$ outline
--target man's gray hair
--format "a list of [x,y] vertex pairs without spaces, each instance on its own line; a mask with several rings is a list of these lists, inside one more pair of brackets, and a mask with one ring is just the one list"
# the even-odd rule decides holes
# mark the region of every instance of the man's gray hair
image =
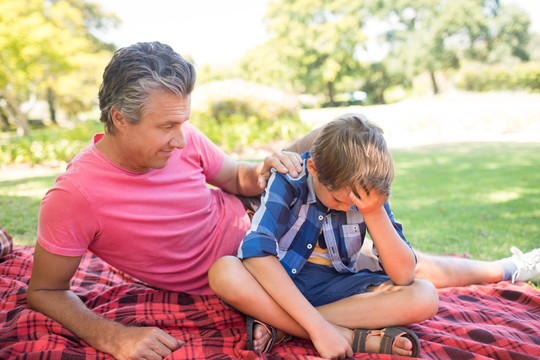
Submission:
[[111,116],[111,108],[113,107],[126,117],[127,121],[133,124],[139,122],[145,111],[149,95],[159,90],[171,92],[181,98],[187,98],[191,93],[195,85],[196,75],[194,67],[168,45],[157,42],[141,42],[136,44],[117,50],[104,71],[102,83],[99,90],[99,104],[101,112],[100,120],[104,125],[106,133],[112,134],[116,131]]

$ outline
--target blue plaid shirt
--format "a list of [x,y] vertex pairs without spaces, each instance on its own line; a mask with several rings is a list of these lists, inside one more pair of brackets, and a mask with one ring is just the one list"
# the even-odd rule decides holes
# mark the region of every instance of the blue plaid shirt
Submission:
[[[346,212],[327,209],[316,196],[313,185],[313,179],[306,169],[307,160],[311,157],[308,152],[302,155],[304,162],[302,173],[296,178],[274,171],[261,198],[261,205],[253,217],[252,224],[241,244],[238,253],[238,258],[261,257],[271,255],[277,256],[289,275],[293,278],[302,268],[313,252],[322,229],[329,256],[335,269],[340,272],[354,272],[366,268],[374,271],[383,270],[375,248],[367,245],[368,241],[364,241],[367,229],[361,213],[354,205]],[[396,222],[388,203],[384,203],[384,207],[399,236],[410,246],[403,234],[401,224]]]

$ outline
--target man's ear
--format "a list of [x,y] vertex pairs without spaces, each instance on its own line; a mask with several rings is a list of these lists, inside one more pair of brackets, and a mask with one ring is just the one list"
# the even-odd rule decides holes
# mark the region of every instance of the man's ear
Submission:
[[111,118],[116,129],[119,130],[123,129],[126,126],[127,122],[125,116],[118,111],[116,109],[113,105],[110,110],[111,114]]
[[315,166],[314,162],[310,157],[307,162],[307,168],[309,173],[314,177],[318,176],[317,175],[316,167]]

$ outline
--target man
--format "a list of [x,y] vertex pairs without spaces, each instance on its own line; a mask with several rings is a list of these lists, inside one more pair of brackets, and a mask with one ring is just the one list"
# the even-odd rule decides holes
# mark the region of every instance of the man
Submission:
[[[208,284],[207,270],[218,257],[235,252],[250,223],[246,210],[234,193],[248,197],[260,194],[271,167],[294,173],[300,165],[298,154],[282,152],[266,158],[262,165],[237,162],[227,156],[187,121],[190,115],[190,95],[195,82],[195,68],[168,46],[156,42],[138,44],[118,50],[105,70],[99,94],[102,121],[105,127],[105,134],[96,134],[92,144],[74,159],[42,201],[33,271],[28,291],[28,302],[31,307],[53,318],[96,349],[106,352],[119,359],[164,357],[182,344],[160,329],[129,327],[102,318],[90,311],[70,290],[69,282],[77,269],[83,254],[89,249],[111,265],[151,285],[167,290],[199,294],[211,294]],[[206,183],[213,185],[218,189],[210,189]]]
[[[249,196],[261,194],[272,167],[296,177],[301,170],[299,154],[308,149],[315,133],[297,141],[289,150],[297,152],[279,152],[266,158],[261,165],[236,162],[211,143],[201,132],[188,123],[190,112],[190,95],[195,82],[194,67],[166,45],[155,42],[135,44],[117,51],[105,69],[99,95],[101,117],[106,133],[96,135],[91,145],[76,156],[43,199],[41,206],[33,269],[27,296],[29,306],[54,319],[90,345],[119,359],[136,358],[163,358],[183,344],[160,329],[126,326],[106,319],[90,311],[70,289],[70,281],[78,267],[83,254],[88,249],[113,266],[153,286],[172,291],[181,291],[193,294],[212,294],[208,285],[207,272],[211,264],[220,257],[234,254],[250,223],[246,210],[250,208]],[[427,280],[430,274],[445,275],[430,271],[438,263],[434,260],[425,273]],[[502,280],[502,266],[495,264],[498,275],[492,281]],[[210,190],[207,183],[217,187]],[[460,277],[469,276],[462,271]]]

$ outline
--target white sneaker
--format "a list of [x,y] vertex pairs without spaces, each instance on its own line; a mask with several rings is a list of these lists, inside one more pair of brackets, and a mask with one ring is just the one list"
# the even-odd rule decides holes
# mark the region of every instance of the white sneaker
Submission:
[[515,272],[512,275],[512,284],[516,281],[525,281],[540,282],[540,247],[525,254],[515,246],[510,249],[513,254],[509,259],[513,261],[517,268]]

